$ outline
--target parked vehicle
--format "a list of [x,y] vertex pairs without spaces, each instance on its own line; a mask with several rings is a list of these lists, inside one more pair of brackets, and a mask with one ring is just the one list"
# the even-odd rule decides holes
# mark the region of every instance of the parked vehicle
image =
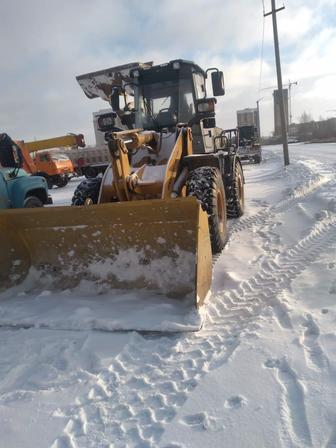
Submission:
[[[52,188],[53,186],[62,187],[66,186],[70,178],[74,173],[74,167],[69,157],[62,153],[59,148],[71,147],[82,147],[86,145],[82,134],[70,134],[62,136],[48,139],[32,141],[31,142],[17,141],[17,145],[19,145],[21,149],[23,160],[23,167],[28,173],[43,176],[46,180],[49,188]],[[46,150],[51,148],[58,148],[56,151]]]
[[23,156],[20,148],[7,134],[3,133],[0,136],[0,209],[42,207],[43,205],[52,203],[51,197],[48,194],[48,188],[47,183],[44,177],[28,175],[23,168]]
[[93,124],[95,135],[96,144],[83,147],[78,146],[70,148],[65,152],[72,162],[75,171],[78,176],[84,176],[87,178],[94,178],[99,174],[103,174],[111,161],[106,141],[105,140],[105,134],[107,130],[112,130],[119,131],[126,128],[122,125],[115,112],[110,109],[104,109],[93,113]]
[[289,136],[288,139],[288,144],[292,144],[300,142],[299,141],[297,137]]
[[[209,295],[212,276],[212,255],[221,252],[227,240],[227,217],[238,218],[244,213],[244,178],[241,162],[236,152],[237,143],[231,141],[230,133],[217,127],[215,114],[216,98],[225,94],[223,73],[214,67],[205,71],[195,63],[183,60],[175,60],[161,65],[113,68],[81,76],[82,86],[89,97],[106,96],[111,102],[112,110],[127,129],[116,131],[112,121],[105,129],[105,137],[111,161],[103,176],[85,180],[76,189],[71,207],[58,207],[19,214],[0,213],[0,226],[12,226],[13,230],[9,236],[0,232],[0,247],[10,247],[9,256],[0,251],[0,274],[4,279],[4,287],[13,286],[9,274],[19,251],[21,263],[16,266],[16,284],[25,279],[31,267],[43,274],[36,277],[36,288],[51,289],[72,289],[84,280],[94,282],[98,291],[105,288],[133,290],[137,294],[152,294],[164,301],[166,296],[178,299],[191,309],[200,307]],[[134,108],[125,99],[126,85],[122,79],[125,72],[125,81],[134,88]],[[207,96],[207,78],[211,79],[213,97]]]
[[261,146],[258,138],[257,129],[253,124],[248,126],[244,126],[238,127],[239,135],[239,146],[238,153],[242,161],[247,160],[256,163],[260,163],[262,159],[262,153]]

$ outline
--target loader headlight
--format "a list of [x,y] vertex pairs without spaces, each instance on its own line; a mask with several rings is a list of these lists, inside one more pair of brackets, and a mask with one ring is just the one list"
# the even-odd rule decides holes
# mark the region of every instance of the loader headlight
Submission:
[[108,114],[104,115],[101,115],[98,119],[98,127],[102,132],[111,131],[115,124],[114,115],[112,114]]
[[200,113],[211,113],[215,111],[216,98],[208,98],[200,100],[197,103],[197,112]]

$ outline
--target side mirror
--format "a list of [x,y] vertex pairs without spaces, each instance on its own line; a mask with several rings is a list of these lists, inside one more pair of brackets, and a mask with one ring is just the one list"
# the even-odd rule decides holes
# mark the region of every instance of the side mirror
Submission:
[[18,168],[22,168],[23,166],[23,157],[21,148],[16,144],[14,144],[13,147],[13,155],[15,163],[15,166]]
[[221,71],[215,71],[211,73],[212,83],[213,95],[216,96],[222,96],[225,94],[224,77],[223,72]]
[[113,110],[114,111],[116,112],[120,110],[120,103],[119,98],[120,90],[118,87],[114,87],[112,90],[111,99],[111,106]]

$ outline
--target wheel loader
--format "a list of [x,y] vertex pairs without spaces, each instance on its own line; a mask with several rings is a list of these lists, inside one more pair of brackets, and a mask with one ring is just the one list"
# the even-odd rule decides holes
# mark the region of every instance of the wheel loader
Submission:
[[[215,69],[210,69],[205,72],[194,63],[182,60],[176,60],[157,66],[147,63],[131,69],[125,79],[126,89],[120,81],[121,75],[116,75],[114,68],[81,76],[77,78],[87,96],[91,98],[97,96],[109,100],[113,109],[130,128],[125,131],[111,133],[110,129],[115,127],[115,123],[110,123],[110,128],[105,126],[105,138],[107,142],[112,162],[103,176],[83,181],[77,188],[73,197],[72,205],[79,205],[151,199],[168,199],[172,197],[195,196],[208,214],[212,249],[213,253],[221,252],[226,241],[226,217],[235,218],[242,215],[244,207],[244,180],[242,168],[237,152],[238,134],[236,129],[223,130],[216,127],[215,114],[216,97],[206,97],[206,83],[207,73],[211,71],[213,95],[218,96],[224,95],[223,73]],[[131,90],[135,105],[131,111],[126,99],[127,86]],[[117,82],[110,81],[110,95],[106,91],[107,83],[103,76],[113,78],[112,72]],[[120,96],[124,98],[124,108],[120,107]],[[215,198],[211,199],[211,191]],[[126,68],[134,64],[128,64]]]
[[[27,289],[46,288],[53,290],[69,290],[84,281],[96,284],[98,289],[106,285],[113,290],[128,289],[148,292],[181,300],[188,300],[196,308],[202,305],[210,291],[212,271],[212,254],[222,251],[227,239],[227,218],[238,218],[244,211],[244,176],[232,132],[216,127],[215,112],[216,97],[225,95],[223,72],[213,68],[204,71],[192,61],[175,60],[165,64],[157,65],[136,63],[79,76],[77,80],[89,98],[100,97],[110,102],[113,112],[123,125],[124,130],[116,130],[115,124],[103,128],[111,159],[111,163],[103,176],[83,181],[75,191],[71,207],[55,207],[48,210],[0,214],[1,243],[5,250],[0,256],[2,271],[0,281],[5,288],[21,282]],[[212,97],[207,96],[207,79],[211,73]]]

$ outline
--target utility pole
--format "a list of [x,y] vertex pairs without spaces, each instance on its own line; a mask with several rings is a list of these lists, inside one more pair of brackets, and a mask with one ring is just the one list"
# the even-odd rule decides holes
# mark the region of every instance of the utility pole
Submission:
[[292,83],[289,79],[288,83],[288,87],[289,105],[289,124],[293,123],[292,122],[292,114],[291,97],[291,89],[292,85],[297,85],[298,83],[297,81],[293,82]]
[[282,79],[280,58],[279,45],[276,13],[286,8],[284,6],[280,8],[276,9],[275,0],[271,0],[272,7],[272,11],[263,15],[265,17],[272,14],[273,27],[274,43],[277,77],[278,88],[280,100],[280,110],[281,126],[283,147],[284,161],[285,166],[289,165],[289,158],[288,145],[287,132],[285,112]]

